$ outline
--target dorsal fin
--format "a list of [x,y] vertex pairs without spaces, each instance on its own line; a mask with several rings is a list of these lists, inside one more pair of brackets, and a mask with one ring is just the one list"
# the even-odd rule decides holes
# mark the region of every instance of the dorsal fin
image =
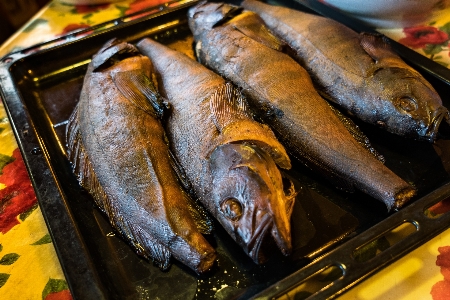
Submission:
[[74,110],[68,121],[66,132],[67,150],[67,156],[72,165],[73,171],[76,176],[79,183],[85,189],[92,195],[96,204],[103,212],[107,211],[104,204],[106,200],[106,195],[101,186],[98,180],[88,156],[84,148],[82,141],[81,133],[79,132],[78,115],[78,104]]
[[236,88],[231,83],[227,82],[227,83],[219,88],[210,98],[210,107],[212,120],[219,132],[222,132],[225,127],[230,124],[234,122],[238,119],[244,119],[251,118],[251,114],[248,110],[248,106],[246,100]]
[[134,69],[112,73],[112,78],[114,83],[121,93],[135,105],[149,114],[156,117],[161,118],[165,108],[163,99],[158,92],[152,81],[144,74],[142,70]]

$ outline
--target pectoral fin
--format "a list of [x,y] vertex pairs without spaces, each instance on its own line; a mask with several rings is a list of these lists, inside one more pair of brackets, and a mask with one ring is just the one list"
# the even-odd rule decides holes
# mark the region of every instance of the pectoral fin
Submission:
[[235,24],[233,26],[234,28],[250,38],[268,47],[278,51],[282,51],[285,46],[281,41],[272,34],[266,26],[264,26],[264,23],[261,19],[261,22],[254,22],[246,24],[242,24],[234,20]]
[[163,114],[165,108],[163,99],[157,91],[153,83],[141,70],[135,69],[136,70],[131,70],[114,73],[112,74],[112,78],[116,86],[123,95],[139,108],[156,117],[160,118]]
[[291,169],[291,163],[285,149],[276,138],[274,134],[269,127],[253,120],[245,98],[241,94],[231,83],[227,83],[217,90],[210,98],[211,119],[220,133],[217,144],[224,144],[238,142],[246,142],[256,145],[270,154],[279,167],[286,169]]
[[[289,220],[292,214],[295,202],[296,197],[298,193],[295,189],[294,183],[288,178],[286,179],[289,181],[290,185],[285,192],[285,201],[286,213],[288,217]],[[281,173],[283,177],[283,173]]]
[[211,116],[212,120],[219,132],[223,132],[224,128],[228,125],[234,122],[238,119],[243,119],[252,118],[250,113],[248,109],[247,103],[245,99],[237,89],[230,83],[226,83],[226,84],[222,86],[211,96],[210,100],[210,104]]
[[407,69],[417,75],[417,71],[410,67],[396,54],[388,43],[387,38],[383,35],[379,34],[365,33],[364,32],[360,34],[360,44],[367,54],[374,59],[375,63],[374,68],[370,70],[368,75],[372,74],[377,70],[385,68],[400,68]]

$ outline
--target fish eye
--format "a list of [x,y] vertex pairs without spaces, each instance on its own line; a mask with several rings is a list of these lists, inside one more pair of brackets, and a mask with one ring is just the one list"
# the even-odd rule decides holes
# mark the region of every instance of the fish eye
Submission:
[[229,198],[222,202],[221,207],[223,213],[227,219],[234,221],[239,220],[242,215],[242,206],[240,202],[237,199],[233,198]]
[[415,100],[413,98],[406,96],[399,98],[395,101],[394,105],[399,108],[407,112],[409,112],[413,111],[417,109],[417,105]]

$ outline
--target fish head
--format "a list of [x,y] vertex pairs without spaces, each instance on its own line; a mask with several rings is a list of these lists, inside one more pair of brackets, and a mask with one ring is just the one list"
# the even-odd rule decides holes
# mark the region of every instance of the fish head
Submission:
[[379,70],[373,75],[375,90],[379,90],[372,95],[382,95],[372,100],[378,106],[375,123],[389,131],[400,135],[414,138],[418,140],[422,140],[432,142],[437,138],[439,133],[446,135],[450,124],[450,116],[448,110],[442,104],[441,98],[431,85],[418,73],[410,69],[393,67],[395,68],[384,68]]
[[230,18],[240,13],[244,9],[241,7],[225,3],[218,3],[203,1],[198,4],[190,9],[188,13],[189,25],[191,29],[196,40],[198,36],[205,32],[209,32],[213,27],[223,23]]
[[285,193],[281,174],[271,156],[259,148],[251,145],[239,144],[226,144],[218,147],[214,150],[209,159],[213,181],[213,191],[209,200],[213,201],[212,213],[230,235],[257,264],[265,261],[264,253],[260,249],[267,237],[271,235],[276,244],[283,254],[288,255],[292,248],[290,226],[290,217],[295,196],[292,185],[289,193]]

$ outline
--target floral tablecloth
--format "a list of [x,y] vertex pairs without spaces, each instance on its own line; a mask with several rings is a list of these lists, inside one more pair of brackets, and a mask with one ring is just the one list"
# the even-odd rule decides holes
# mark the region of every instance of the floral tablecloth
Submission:
[[[0,101],[0,299],[72,299],[71,295],[56,254],[19,150],[2,103]],[[430,299],[439,300],[450,299],[450,229],[438,236],[343,295],[340,299]],[[28,47],[73,31],[85,28],[141,10],[164,2],[164,0],[127,0],[92,6],[82,6],[70,5],[55,1],[47,5],[13,36],[0,47],[0,58],[12,51]],[[450,11],[438,20],[411,28],[383,29],[383,33],[441,64],[450,67],[449,45],[450,37]]]
[[386,29],[378,30],[381,32],[404,45],[409,47],[417,52],[446,67],[450,66],[449,46],[450,40],[450,18],[442,18],[442,19],[430,22],[430,23],[402,29],[403,30],[395,29]]

